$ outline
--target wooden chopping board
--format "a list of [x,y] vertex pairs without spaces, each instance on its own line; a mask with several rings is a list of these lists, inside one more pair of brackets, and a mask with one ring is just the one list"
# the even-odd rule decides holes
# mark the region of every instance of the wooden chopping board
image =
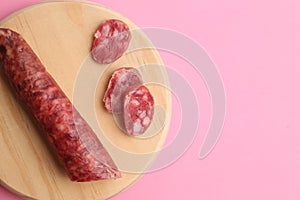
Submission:
[[[109,152],[122,172],[122,178],[115,180],[100,181],[88,183],[79,183],[71,182],[31,118],[24,110],[1,75],[0,80],[0,179],[3,185],[27,199],[50,200],[95,200],[106,199],[122,191],[135,181],[151,164],[157,155],[153,153],[161,149],[167,135],[171,112],[171,94],[167,88],[160,85],[168,85],[167,75],[161,59],[157,51],[153,49],[148,39],[141,31],[133,31],[137,28],[131,21],[119,14],[109,9],[93,3],[83,2],[47,2],[31,6],[13,14],[1,22],[0,26],[12,29],[20,33],[30,45],[43,62],[49,72],[56,80],[94,130]],[[127,136],[118,128],[112,115],[106,112],[101,101],[103,97],[110,75],[116,69],[122,67],[138,67],[145,81],[161,84],[147,84],[156,102],[160,107],[150,128],[156,133],[143,138],[135,138]],[[129,49],[125,55],[111,65],[101,65],[96,63],[91,59],[90,52],[94,32],[102,21],[112,18],[120,19],[129,25],[134,34]],[[149,155],[140,160],[129,160],[131,154],[136,155]],[[134,47],[145,47],[138,50]]]

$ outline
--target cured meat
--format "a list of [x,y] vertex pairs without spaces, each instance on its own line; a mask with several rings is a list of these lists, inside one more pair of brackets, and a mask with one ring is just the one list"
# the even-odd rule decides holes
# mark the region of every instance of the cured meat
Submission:
[[154,100],[151,94],[147,88],[142,85],[138,87],[133,87],[129,88],[124,100],[124,123],[126,130],[127,134],[135,136],[143,134],[147,129],[150,125],[152,121],[154,113]]
[[104,64],[108,64],[113,62],[122,56],[127,49],[129,45],[131,39],[131,35],[128,26],[123,22],[119,20],[115,19],[111,19],[103,22],[99,27],[94,35],[94,39],[93,43],[92,52],[93,59],[99,63]]
[[147,130],[151,123],[153,118],[154,112],[154,100],[148,89],[142,85],[143,83],[140,73],[134,68],[120,68],[113,73],[104,96],[104,100],[106,109],[114,114],[115,121],[122,130],[128,134],[135,136],[143,134]]
[[71,180],[80,182],[116,178],[120,177],[120,173],[115,164],[93,131],[87,123],[73,106],[70,101],[55,81],[47,71],[39,59],[30,47],[19,34],[11,30],[0,28],[0,65],[11,85],[29,113],[33,116],[56,154],[64,166]]
[[119,114],[123,112],[123,102],[124,96],[129,87],[142,84],[142,78],[139,72],[134,68],[120,68],[113,73],[109,82],[108,87],[105,93],[103,101],[104,101],[106,109],[110,112],[114,113],[115,114]]

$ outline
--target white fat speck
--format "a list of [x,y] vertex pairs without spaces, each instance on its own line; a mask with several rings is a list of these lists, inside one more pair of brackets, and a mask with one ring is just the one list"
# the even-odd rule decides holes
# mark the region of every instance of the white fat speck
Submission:
[[146,115],[146,111],[145,110],[141,112],[139,116],[140,118],[144,118]]
[[135,93],[138,94],[142,94],[142,92],[143,91],[139,90]]
[[138,122],[135,122],[133,128],[133,132],[136,133],[140,132],[142,128],[140,121],[136,121]]
[[23,47],[19,46],[18,46],[17,50],[18,52],[22,52],[23,51]]
[[136,106],[140,105],[140,104],[137,100],[133,100],[132,103]]
[[143,121],[143,125],[145,126],[149,125],[150,122],[150,118],[149,117],[145,117]]
[[148,96],[146,94],[143,96],[143,100],[147,101],[148,100]]
[[98,31],[97,31],[94,36],[95,38],[99,38],[101,35],[102,34]]
[[53,104],[56,105],[54,104],[59,104],[59,101],[56,99],[52,101]]
[[118,35],[118,31],[116,29],[113,33],[113,37],[116,37]]
[[110,30],[110,26],[109,25],[105,25],[104,27],[103,25],[103,29],[104,35],[107,35]]
[[42,82],[42,80],[40,79],[38,80],[36,80],[34,84],[36,84],[34,85],[38,87]]
[[62,131],[64,130],[65,126],[61,124],[57,124],[56,126],[57,130]]
[[106,45],[110,42],[108,41],[110,40],[106,39],[102,41],[102,45]]
[[43,94],[42,98],[45,100],[47,100],[48,96],[47,94]]
[[6,37],[10,36],[11,35],[11,31],[9,30],[7,30],[7,34],[3,29],[2,31],[1,29],[0,34],[5,36]]
[[126,32],[123,32],[119,34],[119,38],[117,39],[122,40],[127,36]]
[[48,89],[48,93],[52,93],[56,90],[58,89],[55,87],[49,87]]

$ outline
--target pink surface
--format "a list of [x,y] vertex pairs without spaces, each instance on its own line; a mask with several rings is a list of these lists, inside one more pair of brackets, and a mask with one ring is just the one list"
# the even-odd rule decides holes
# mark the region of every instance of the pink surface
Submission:
[[[300,3],[296,0],[261,1],[219,0],[205,1],[201,0],[177,1],[146,0],[136,1],[131,0],[119,1],[98,0],[97,2],[121,13],[141,27],[159,27],[171,29],[184,33],[195,40],[206,49],[218,67],[224,82],[227,98],[227,114],[224,129],[220,140],[212,153],[205,160],[198,160],[198,156],[204,135],[208,128],[209,119],[211,112],[210,99],[203,81],[184,69],[185,64],[172,55],[164,55],[166,64],[179,71],[187,77],[197,94],[201,113],[198,134],[189,150],[174,164],[157,172],[145,175],[131,187],[120,194],[112,198],[113,200],[134,199],[168,199],[247,200],[257,199],[288,200],[300,200],[300,126],[297,121],[300,117],[298,86],[300,78],[300,62],[299,58],[300,46]],[[12,12],[40,1],[36,0],[0,0],[0,19]],[[20,198],[0,187],[0,199],[15,200]],[[178,127],[176,123],[180,119],[175,117],[169,140]],[[177,102],[174,106],[175,116],[179,114]]]

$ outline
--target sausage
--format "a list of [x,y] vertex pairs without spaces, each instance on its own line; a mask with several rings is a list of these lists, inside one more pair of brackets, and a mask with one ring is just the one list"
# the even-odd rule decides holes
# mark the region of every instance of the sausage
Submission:
[[124,96],[129,87],[137,85],[141,85],[143,81],[141,76],[137,69],[133,68],[120,68],[113,73],[109,81],[109,83],[103,99],[105,107],[108,111],[113,113],[114,114],[119,114],[123,113],[123,102]]
[[129,88],[128,91],[125,96],[124,101],[124,123],[127,134],[131,135],[136,136],[143,134],[148,128],[151,124],[153,118],[154,112],[154,101],[153,97],[150,92],[145,86],[141,85],[142,86],[134,87],[134,86]]
[[0,28],[0,65],[9,82],[26,109],[34,118],[56,154],[63,165],[72,181],[83,182],[115,178],[121,177],[121,175],[112,159],[86,121],[81,116],[79,112],[75,109],[70,101],[55,81],[47,71],[37,56],[23,38],[17,33],[11,30]]
[[92,47],[92,56],[94,60],[101,64],[108,64],[113,62],[120,58],[127,49],[129,45],[131,39],[131,35],[128,26],[122,21],[115,19],[110,19],[103,22],[99,27],[94,35],[94,39]]

